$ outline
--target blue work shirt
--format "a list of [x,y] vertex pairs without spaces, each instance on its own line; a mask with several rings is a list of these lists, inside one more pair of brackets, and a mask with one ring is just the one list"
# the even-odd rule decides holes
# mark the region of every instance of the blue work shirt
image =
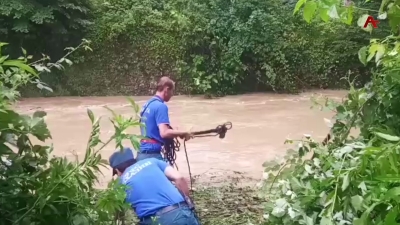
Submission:
[[157,153],[161,151],[164,141],[160,134],[160,131],[158,125],[163,124],[170,124],[167,105],[164,102],[159,96],[155,96],[149,100],[143,107],[141,113],[141,122],[145,124],[145,128],[141,127],[141,135],[151,139],[155,140],[160,143],[151,143],[141,142],[140,147],[140,151],[147,151]]
[[126,201],[134,208],[136,213],[139,218],[156,215],[155,213],[165,207],[180,203],[184,201],[184,199],[182,195],[166,176],[164,172],[167,166],[166,162],[153,158],[147,158],[149,159],[144,159],[127,168],[121,176],[120,178],[120,182],[128,186]]

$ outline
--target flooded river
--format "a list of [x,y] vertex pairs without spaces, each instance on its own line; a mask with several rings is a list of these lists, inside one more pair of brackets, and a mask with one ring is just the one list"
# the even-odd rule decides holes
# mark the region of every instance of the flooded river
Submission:
[[[253,178],[262,178],[262,163],[267,160],[280,159],[284,154],[287,147],[283,144],[286,138],[301,138],[303,134],[310,134],[315,138],[322,140],[326,135],[329,129],[324,122],[323,118],[330,118],[333,114],[329,112],[322,112],[316,109],[310,109],[311,105],[310,96],[315,95],[323,95],[338,100],[345,96],[346,91],[318,91],[305,93],[298,95],[254,94],[231,96],[209,100],[199,97],[176,96],[168,103],[170,116],[172,125],[180,130],[192,129],[193,131],[213,128],[227,121],[233,122],[233,129],[228,131],[224,140],[214,137],[201,138],[190,140],[187,144],[188,154],[193,175],[210,174],[219,174],[224,177],[225,172],[240,171]],[[86,113],[87,108],[91,109],[95,115],[104,117],[101,124],[102,137],[104,141],[113,134],[113,127],[108,118],[111,114],[102,106],[107,106],[122,115],[130,116],[133,112],[125,97],[59,97],[55,98],[34,98],[22,100],[17,107],[19,112],[32,113],[36,110],[45,110],[48,114],[46,120],[53,137],[52,141],[55,148],[54,154],[74,159],[74,154],[83,159],[85,146],[91,130],[90,121]],[[177,162],[180,170],[187,176],[187,167],[183,149],[178,155]],[[100,186],[105,185],[111,178],[111,170],[104,170],[105,176],[100,178]],[[103,158],[108,158],[115,149],[113,143],[103,150],[102,154]],[[132,97],[141,107],[150,96]]]

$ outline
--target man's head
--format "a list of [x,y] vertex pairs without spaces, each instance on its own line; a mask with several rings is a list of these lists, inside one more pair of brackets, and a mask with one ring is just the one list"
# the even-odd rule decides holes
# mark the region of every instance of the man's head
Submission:
[[111,167],[113,170],[113,176],[117,174],[119,176],[123,175],[122,174],[126,169],[127,168],[137,162],[136,161],[134,158],[133,151],[129,148],[125,148],[121,151],[117,151],[112,154],[109,159],[109,163]]
[[160,96],[165,102],[168,102],[171,98],[173,95],[174,90],[175,88],[175,84],[173,80],[168,77],[164,76],[162,77],[161,77],[157,85],[156,90],[156,95]]

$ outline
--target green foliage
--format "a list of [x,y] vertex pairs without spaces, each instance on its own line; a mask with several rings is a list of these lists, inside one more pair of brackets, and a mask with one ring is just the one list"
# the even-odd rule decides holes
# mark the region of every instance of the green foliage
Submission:
[[[40,53],[45,53],[53,57],[58,58],[62,56],[62,50],[67,46],[78,44],[82,38],[85,31],[92,24],[90,11],[92,10],[92,5],[90,0],[47,0],[43,1],[39,0],[0,0],[0,35],[3,41],[9,42],[12,46],[23,46],[36,57],[40,57]],[[20,54],[17,49],[10,48],[9,50],[13,57]]]
[[[255,0],[234,2],[221,0],[209,0],[205,1],[193,0],[186,2],[178,0],[147,1],[127,0],[115,1],[95,0],[94,5],[94,23],[88,36],[94,43],[95,54],[85,57],[84,62],[67,71],[67,76],[48,76],[43,79],[54,86],[58,95],[91,95],[152,94],[152,81],[163,75],[170,75],[178,81],[178,88],[181,93],[202,93],[219,95],[253,91],[269,90],[295,92],[308,88],[339,88],[348,85],[339,79],[350,73],[352,78],[358,75],[357,85],[369,79],[370,69],[373,65],[364,68],[357,58],[357,50],[368,42],[370,34],[366,32],[359,33],[357,27],[343,24],[327,24],[320,22],[308,24],[298,16],[292,17],[294,4],[282,2],[278,0],[266,1]],[[383,32],[374,32],[373,35],[381,36]]]
[[[0,216],[3,224],[116,224],[114,213],[131,207],[125,203],[125,188],[114,181],[109,184],[109,189],[103,190],[98,190],[94,187],[98,180],[98,176],[101,172],[101,168],[107,166],[107,161],[101,158],[101,150],[115,139],[118,147],[124,139],[130,139],[136,146],[138,137],[134,135],[124,135],[126,129],[139,124],[134,118],[126,119],[120,116],[116,116],[114,112],[110,110],[115,116],[112,120],[117,131],[108,141],[101,141],[100,136],[100,118],[96,118],[90,110],[87,111],[92,125],[92,130],[87,144],[85,157],[81,160],[71,161],[64,157],[50,157],[54,147],[43,143],[52,137],[44,119],[47,114],[43,111],[36,111],[32,116],[19,114],[11,108],[19,96],[18,88],[30,83],[34,83],[40,88],[50,89],[38,79],[40,71],[49,71],[53,68],[64,69],[63,65],[72,63],[66,56],[81,48],[90,49],[86,40],[75,48],[68,48],[68,53],[62,58],[53,63],[48,62],[47,58],[28,64],[30,57],[23,48],[24,56],[17,59],[9,59],[9,56],[0,54],[0,184],[1,188],[0,199]],[[132,107],[138,114],[138,106],[131,100]],[[0,43],[2,48],[6,43]]]
[[70,28],[79,29],[91,23],[89,21],[82,19],[82,16],[88,14],[90,6],[89,2],[73,0],[43,1],[30,0],[28,1],[18,0],[10,1],[2,0],[0,3],[0,20],[1,24],[0,31],[4,34],[2,35],[11,33],[12,31],[26,33],[31,32],[35,32],[36,25],[52,26],[56,27],[58,32],[66,33]]
[[[399,151],[400,131],[399,126],[400,114],[399,95],[400,85],[397,78],[399,74],[399,55],[398,30],[400,23],[397,19],[399,3],[395,1],[383,1],[379,11],[380,15],[387,14],[391,30],[396,33],[381,39],[371,39],[369,46],[361,48],[359,52],[359,60],[365,64],[374,59],[378,69],[374,74],[370,83],[359,89],[351,88],[347,97],[342,103],[334,103],[330,101],[325,101],[325,106],[333,110],[336,114],[331,129],[334,138],[326,147],[313,140],[308,136],[299,142],[297,151],[290,151],[286,157],[284,163],[266,163],[266,172],[269,176],[266,186],[272,201],[266,208],[268,220],[275,224],[396,224],[399,217],[399,169],[400,164]],[[349,23],[355,4],[342,6],[336,2],[315,1],[317,15]],[[303,9],[304,18],[313,18],[314,13],[308,10]],[[298,1],[295,11],[299,10],[305,1]],[[349,137],[351,132],[360,133],[355,137]],[[360,26],[364,25],[359,21]]]

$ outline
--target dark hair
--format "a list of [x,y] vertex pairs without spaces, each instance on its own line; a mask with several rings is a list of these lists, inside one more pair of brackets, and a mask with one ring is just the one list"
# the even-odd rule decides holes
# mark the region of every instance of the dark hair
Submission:
[[175,85],[174,81],[168,77],[166,76],[162,76],[164,77],[161,77],[157,84],[156,89],[156,91],[163,91],[165,87],[168,87],[170,89],[174,89]]
[[117,174],[117,169],[122,173],[129,167],[136,163],[137,162],[136,159],[130,159],[118,165],[114,168],[113,169],[113,175]]

